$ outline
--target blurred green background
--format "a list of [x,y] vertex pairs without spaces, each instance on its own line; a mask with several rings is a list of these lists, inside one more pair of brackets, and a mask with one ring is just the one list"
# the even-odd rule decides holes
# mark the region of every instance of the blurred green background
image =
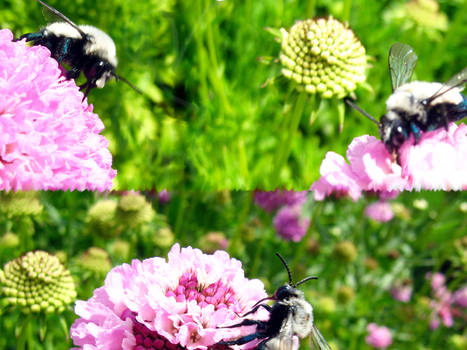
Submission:
[[[356,203],[346,200],[315,202],[310,199],[303,207],[302,214],[312,220],[307,232],[299,242],[286,241],[278,235],[273,223],[277,210],[268,213],[255,203],[253,193],[224,191],[199,193],[171,192],[169,202],[160,201],[157,194],[115,193],[110,194],[47,192],[0,196],[0,266],[27,251],[41,249],[57,255],[71,272],[76,284],[78,299],[87,300],[95,289],[101,286],[110,268],[132,260],[160,256],[164,258],[174,242],[200,248],[207,253],[221,248],[240,260],[248,278],[261,278],[269,295],[287,280],[287,273],[274,253],[279,251],[289,264],[296,282],[309,275],[319,276],[318,280],[300,285],[307,299],[314,306],[315,324],[334,350],[365,350],[374,348],[366,344],[367,325],[372,322],[390,329],[393,343],[387,350],[433,350],[437,349],[464,350],[467,343],[467,309],[450,305],[454,321],[452,328],[441,324],[436,330],[430,330],[429,321],[437,313],[430,304],[435,298],[425,274],[439,272],[445,275],[447,289],[452,292],[466,285],[467,265],[467,194],[441,192],[407,193],[390,202],[396,217],[387,223],[375,222],[364,215],[365,206],[373,200],[362,200]],[[39,340],[39,321],[31,327],[30,349],[66,350],[72,345],[65,336],[76,317],[71,303],[64,313],[48,315],[46,340]],[[22,314],[9,306],[0,293],[0,335],[11,335],[18,331]],[[413,289],[410,300],[403,302],[394,299],[389,291],[399,284],[405,284]],[[0,338],[0,349],[16,350],[16,337],[4,336]],[[309,339],[303,341],[301,349],[309,349]]]
[[[184,1],[159,0],[139,1],[111,0],[98,2],[89,0],[65,1],[49,0],[50,4],[79,24],[92,24],[107,32],[116,42],[119,60],[118,72],[143,90],[146,96],[138,95],[123,83],[109,82],[105,88],[92,91],[89,98],[106,127],[103,133],[110,141],[110,149],[114,157],[114,168],[118,170],[114,189],[179,189],[198,190],[276,188],[307,189],[319,177],[319,165],[327,151],[332,150],[343,154],[352,139],[365,133],[377,135],[376,127],[346,106],[344,128],[340,133],[335,101],[321,101],[316,121],[310,126],[311,107],[305,108],[298,130],[292,137],[291,153],[285,166],[274,170],[275,158],[282,148],[283,121],[290,106],[290,84],[283,78],[263,87],[263,83],[280,75],[280,64],[273,59],[278,57],[280,45],[264,27],[289,28],[295,21],[318,16],[332,16],[348,23],[365,47],[369,56],[367,85],[356,90],[359,105],[377,118],[384,113],[386,99],[390,93],[390,82],[387,67],[387,56],[390,45],[397,41],[409,43],[420,57],[415,78],[430,81],[444,81],[464,67],[466,54],[467,15],[465,1],[374,1],[354,0],[290,1],[278,0],[250,1],[216,1],[212,0]],[[45,21],[39,4],[33,0],[3,0],[0,5],[0,27],[11,29],[16,36],[37,30]]]

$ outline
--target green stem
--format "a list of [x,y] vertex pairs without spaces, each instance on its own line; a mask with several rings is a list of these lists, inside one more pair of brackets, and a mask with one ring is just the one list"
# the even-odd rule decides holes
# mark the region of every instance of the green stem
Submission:
[[352,0],[344,0],[344,4],[343,8],[342,19],[344,22],[349,22],[350,18],[351,7],[352,5]]
[[32,316],[28,315],[22,319],[18,336],[16,349],[19,350],[25,350],[26,348],[26,344],[28,344],[28,348],[31,348],[32,342],[31,344],[30,333],[30,321],[31,317]]
[[291,113],[288,113],[285,117],[288,121],[286,134],[286,138],[279,146],[277,161],[275,168],[276,174],[276,181],[280,181],[280,173],[283,166],[284,166],[288,159],[291,151],[293,138],[296,134],[304,109],[306,100],[308,96],[306,92],[301,92],[295,96],[295,99]]
[[306,12],[307,16],[305,17],[309,18],[313,18],[315,14],[316,0],[309,0],[307,3]]

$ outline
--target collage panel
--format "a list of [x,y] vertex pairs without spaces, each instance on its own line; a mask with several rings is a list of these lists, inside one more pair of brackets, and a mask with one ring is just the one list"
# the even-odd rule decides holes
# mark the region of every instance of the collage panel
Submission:
[[2,0],[0,7],[0,335],[0,350],[50,349],[195,350],[405,350],[467,350],[467,124],[465,33],[467,19],[462,1],[412,0],[369,2],[361,0],[315,1],[187,0],[110,1]]
[[41,349],[98,348],[102,343],[106,349],[232,349],[257,349],[260,343],[276,350],[276,343],[303,349],[387,349],[439,348],[449,343],[450,349],[462,349],[465,343],[466,273],[467,250],[466,231],[467,197],[441,192],[406,194],[384,203],[374,199],[355,202],[348,200],[316,201],[307,191],[241,192],[230,191],[194,193],[178,192],[114,192],[106,193],[54,192],[22,192],[1,195],[0,279],[1,333],[17,336],[0,337],[0,349]]

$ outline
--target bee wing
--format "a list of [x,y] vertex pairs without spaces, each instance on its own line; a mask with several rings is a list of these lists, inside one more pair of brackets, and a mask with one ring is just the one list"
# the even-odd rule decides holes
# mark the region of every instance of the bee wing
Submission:
[[332,350],[332,349],[315,325],[313,325],[312,328],[311,333],[311,337],[312,349],[315,350]]
[[86,34],[72,21],[62,13],[51,6],[40,0],[36,0],[43,6],[43,13],[46,18],[46,19],[50,19],[53,23],[58,17],[59,21],[63,21],[69,24],[80,33],[83,38],[85,38]]
[[289,312],[289,314],[286,319],[283,323],[280,331],[278,336],[277,337],[278,341],[277,350],[293,350],[293,344],[294,346],[293,339],[294,334],[293,325],[293,319],[292,321],[293,316],[292,312]]
[[427,99],[427,102],[433,101],[433,100],[454,88],[459,87],[467,82],[467,67],[463,69],[463,70],[456,74],[451,78],[432,96]]
[[410,78],[414,70],[418,57],[410,46],[406,44],[400,43],[396,43],[391,46],[388,59],[392,88],[393,91],[399,87],[407,82]]

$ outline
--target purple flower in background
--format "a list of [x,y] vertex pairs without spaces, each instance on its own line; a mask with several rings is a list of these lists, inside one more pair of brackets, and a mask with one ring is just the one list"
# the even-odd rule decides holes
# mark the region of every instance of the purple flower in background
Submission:
[[[72,326],[70,332],[75,345],[82,349],[118,349],[129,350],[158,349],[214,349],[213,345],[221,340],[237,338],[254,332],[255,326],[236,328],[217,328],[239,322],[238,314],[242,314],[250,310],[257,301],[266,296],[262,281],[245,279],[240,260],[232,259],[225,251],[217,251],[211,255],[203,254],[200,249],[182,248],[176,243],[168,253],[168,260],[156,257],[141,261],[133,260],[131,265],[125,264],[116,267],[109,272],[102,287],[95,290],[93,295],[88,301],[76,301],[75,311],[79,317]],[[268,313],[260,310],[255,318],[267,319]],[[258,341],[252,341],[248,346],[257,346]]]
[[366,216],[376,221],[382,222],[386,222],[390,221],[394,217],[394,213],[392,209],[391,204],[385,201],[379,201],[369,205],[365,208],[365,212],[364,212]]
[[255,191],[254,194],[255,203],[266,211],[271,212],[282,206],[287,205],[291,206],[296,204],[300,204],[305,203],[308,191],[280,190],[278,189],[274,191]]
[[280,236],[286,240],[291,240],[297,242],[301,240],[306,233],[310,224],[310,220],[302,215],[302,205],[299,204],[291,206],[285,206],[278,211],[274,217],[273,221],[275,228]]
[[450,328],[454,322],[452,308],[453,299],[452,294],[447,288],[445,284],[445,276],[441,273],[427,273],[426,278],[430,280],[431,287],[435,298],[431,300],[430,305],[432,311],[430,319],[430,328],[435,329],[439,327],[441,320],[445,326]]
[[65,80],[56,60],[50,57],[50,50],[41,46],[26,46],[24,41],[12,42],[13,34],[8,30],[0,30],[0,190],[110,190],[116,171],[111,168],[112,157],[108,149],[108,141],[99,133],[105,128],[98,116],[92,112],[92,106],[88,106],[74,80]]
[[459,306],[464,307],[462,308],[467,308],[467,286],[465,286],[461,288],[454,292],[453,301]]
[[398,149],[400,164],[396,163],[387,150],[383,142],[375,137],[366,135],[353,139],[346,153],[349,163],[341,156],[333,152],[328,152],[320,167],[321,178],[311,186],[315,199],[322,200],[333,193],[339,196],[346,195],[355,201],[362,196],[364,192],[372,192],[381,193],[420,190],[467,190],[467,165],[465,161],[467,157],[467,126],[463,124],[450,123],[447,131],[443,128],[423,133],[418,143],[414,144],[413,135]]
[[387,327],[383,326],[379,326],[374,323],[370,323],[367,327],[369,334],[365,339],[367,344],[379,349],[385,349],[392,344],[392,339],[390,331]]
[[413,287],[410,282],[406,282],[402,283],[400,282],[396,282],[394,286],[391,288],[390,292],[392,297],[396,300],[406,303],[410,301],[412,295]]
[[167,189],[163,189],[162,191],[158,192],[157,196],[160,204],[165,204],[169,202],[171,198],[171,195]]

